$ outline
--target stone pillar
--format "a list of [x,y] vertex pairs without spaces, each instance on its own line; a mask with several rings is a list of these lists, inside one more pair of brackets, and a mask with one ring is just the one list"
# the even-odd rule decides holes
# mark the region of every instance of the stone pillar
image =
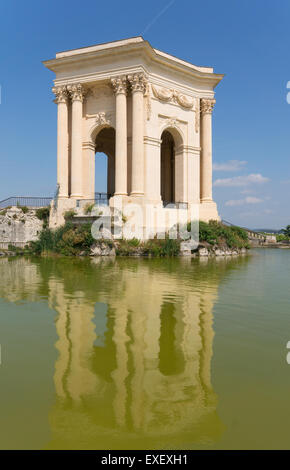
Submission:
[[83,88],[81,84],[76,84],[68,86],[68,88],[72,102],[72,115],[71,138],[71,197],[76,198],[80,198],[83,196],[82,185],[83,178],[82,157],[82,118],[83,104],[84,92]]
[[215,102],[215,99],[202,99],[201,102],[201,203],[206,202],[212,202],[212,113]]
[[144,196],[144,95],[146,88],[146,82],[144,74],[140,72],[140,74],[129,75],[128,79],[131,84],[132,90],[132,173],[131,196]]
[[184,203],[188,201],[187,194],[187,176],[188,172],[187,161],[187,153],[186,149],[184,145],[180,145],[179,147],[175,149],[175,184],[174,191],[175,189],[174,199],[176,203]]
[[94,201],[95,197],[95,145],[91,142],[84,142],[82,146],[83,151],[82,154],[82,167],[83,171],[82,180],[83,181],[82,186],[82,193],[84,198]]
[[56,97],[54,101],[58,105],[57,118],[57,181],[59,189],[58,198],[67,198],[69,195],[69,169],[68,146],[68,94],[66,86],[59,86],[51,88]]
[[115,158],[115,196],[120,195],[127,195],[127,95],[127,80],[125,76],[110,79],[112,84],[116,98],[116,135]]

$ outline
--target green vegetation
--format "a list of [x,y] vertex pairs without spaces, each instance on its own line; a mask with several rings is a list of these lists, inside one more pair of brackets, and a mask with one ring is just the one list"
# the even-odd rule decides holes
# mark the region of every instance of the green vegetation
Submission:
[[44,207],[37,209],[35,215],[36,213],[36,217],[40,220],[43,221],[43,228],[46,228],[48,225],[49,218],[50,212],[50,208],[48,207]]
[[[28,249],[29,252],[37,255],[52,253],[67,256],[80,256],[90,255],[92,245],[108,246],[109,248],[115,247],[117,256],[140,256],[163,257],[174,257],[179,255],[180,251],[181,239],[170,239],[167,234],[164,240],[156,238],[145,241],[141,241],[135,238],[130,240],[95,240],[91,233],[91,224],[74,225],[69,219],[65,225],[55,230],[45,228],[40,232],[38,241],[30,242]],[[249,248],[247,232],[241,228],[233,226],[229,227],[214,221],[208,223],[200,222],[200,243],[206,244],[210,247]]]
[[92,210],[93,211],[95,204],[93,203],[89,204],[91,203],[87,203],[84,208],[84,213],[87,215],[91,214]]
[[46,228],[42,230],[37,241],[30,242],[29,247],[29,251],[36,255],[54,253],[66,256],[75,256],[80,254],[89,255],[91,247],[95,241],[91,234],[91,224],[86,224],[79,226],[73,226],[69,221],[65,225],[55,230],[53,230]]
[[180,240],[176,240],[170,239],[167,237],[164,239],[160,239],[154,238],[154,239],[142,242],[138,239],[124,240],[118,240],[116,243],[116,254],[119,256],[134,256],[138,255],[141,256],[164,257],[171,257],[178,256],[180,251]]
[[[236,226],[227,226],[219,222],[215,221],[211,221],[208,223],[201,221],[199,223],[199,236],[200,242],[206,242],[213,246],[215,245],[222,246],[226,245],[230,248],[249,248],[248,234],[247,234],[246,230]],[[190,231],[190,223],[188,226],[188,231]]]
[[76,214],[76,212],[72,209],[73,210],[69,210],[64,213],[64,219],[67,221],[69,221],[73,219],[73,218]]
[[277,234],[276,237],[277,242],[288,241],[289,241],[289,237],[287,235],[283,234]]
[[283,228],[283,233],[288,241],[290,238],[290,225],[286,225],[288,226],[284,229]]
[[18,205],[20,206],[16,206],[21,209],[24,214],[28,213],[29,212],[29,208],[26,206],[22,206]]

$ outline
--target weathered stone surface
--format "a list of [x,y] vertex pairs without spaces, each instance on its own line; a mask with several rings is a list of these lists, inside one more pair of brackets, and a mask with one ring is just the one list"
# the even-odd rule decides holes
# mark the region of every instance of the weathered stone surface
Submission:
[[226,254],[224,250],[217,248],[214,250],[215,255],[218,256],[225,256]]
[[10,209],[0,211],[0,247],[5,248],[11,243],[17,246],[23,246],[30,241],[36,241],[39,233],[42,229],[44,223],[36,217],[34,209],[28,210],[28,212],[24,213],[21,208],[15,207],[8,208]]
[[191,239],[181,242],[180,247],[180,255],[183,256],[191,256],[194,254],[194,250],[198,249],[197,248],[197,244],[194,240]]
[[210,254],[208,249],[204,247],[200,247],[199,246],[198,251],[199,256],[203,257],[204,256],[209,256],[209,254]]
[[116,256],[116,252],[114,247],[111,247],[104,243],[99,243],[101,244],[95,244],[91,247],[91,251],[90,255],[93,256]]

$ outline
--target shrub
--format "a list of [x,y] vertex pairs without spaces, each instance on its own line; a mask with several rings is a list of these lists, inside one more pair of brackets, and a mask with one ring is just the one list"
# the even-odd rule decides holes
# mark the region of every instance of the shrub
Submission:
[[50,214],[50,208],[48,207],[41,207],[36,210],[36,216],[39,220],[43,220],[43,221],[48,219]]
[[[210,221],[208,223],[201,221],[199,223],[199,242],[206,242],[212,245],[226,245],[231,248],[236,248],[249,247],[247,231],[237,226],[227,226],[217,221]],[[188,224],[188,230],[190,230],[190,224]]]
[[126,256],[143,255],[155,257],[170,257],[177,256],[180,251],[180,240],[169,239],[168,237],[165,239],[157,239],[157,238],[143,242],[135,238],[128,240],[118,240],[116,252],[117,256]]
[[74,219],[73,218],[76,214],[76,212],[72,209],[67,211],[64,213],[64,219],[67,221]]
[[84,213],[88,215],[89,213],[90,215],[93,210],[95,205],[94,203],[87,203],[84,208]]
[[40,220],[43,221],[43,228],[47,228],[49,219],[50,212],[50,208],[48,207],[43,207],[38,209],[37,208],[35,215],[36,213],[36,217]]
[[159,239],[155,238],[151,240],[146,241],[143,245],[143,254],[149,255],[155,257],[169,257],[178,256],[180,249],[180,241],[175,239],[170,239],[167,237],[164,239]]
[[284,241],[288,241],[289,239],[289,237],[284,234],[277,234],[276,237],[277,242]]
[[25,215],[27,212],[29,212],[29,208],[26,206],[18,206],[22,211]]
[[74,226],[68,222],[63,226],[55,230],[53,230],[46,228],[40,232],[38,240],[34,242],[30,242],[29,248],[32,253],[36,254],[40,254],[48,252],[52,252],[68,256],[74,256],[84,251],[85,253],[89,254],[90,248],[95,241],[91,234],[91,225],[87,224],[79,226]]

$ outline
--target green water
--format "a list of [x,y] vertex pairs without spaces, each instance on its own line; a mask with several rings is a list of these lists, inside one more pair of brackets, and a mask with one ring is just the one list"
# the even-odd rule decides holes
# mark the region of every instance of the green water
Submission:
[[0,259],[0,334],[1,354],[0,377],[0,449],[141,449],[290,448],[290,367],[286,360],[287,352],[286,345],[290,337],[290,251],[260,249],[243,258],[210,261],[183,259],[162,260],[146,259],[22,259]]

